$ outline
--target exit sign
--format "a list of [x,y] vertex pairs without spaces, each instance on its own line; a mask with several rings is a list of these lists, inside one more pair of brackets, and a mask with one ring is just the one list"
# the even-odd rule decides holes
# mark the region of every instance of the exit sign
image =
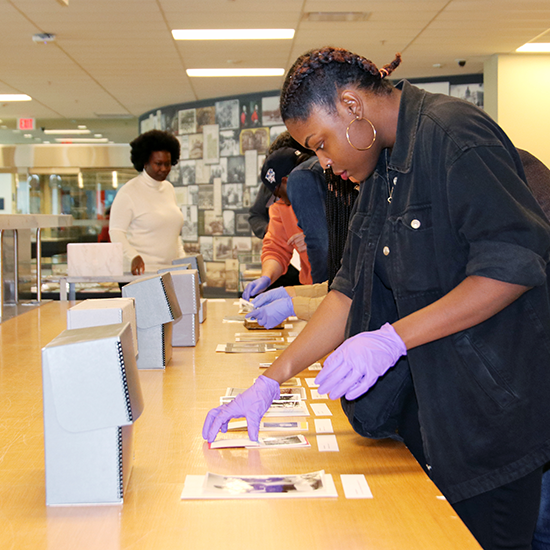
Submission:
[[18,129],[21,130],[35,130],[35,119],[33,118],[19,118],[18,121]]

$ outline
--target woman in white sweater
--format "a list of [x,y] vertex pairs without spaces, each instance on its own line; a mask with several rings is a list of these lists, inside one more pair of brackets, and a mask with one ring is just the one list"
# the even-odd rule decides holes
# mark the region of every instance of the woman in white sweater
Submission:
[[177,206],[174,188],[166,179],[172,167],[178,163],[180,155],[180,145],[178,140],[169,133],[157,130],[153,130],[140,135],[131,142],[131,160],[139,175],[126,183],[118,192],[112,204],[109,225],[109,234],[112,242],[122,242],[124,254],[124,270],[136,275],[146,272],[154,272],[163,267],[170,266],[173,260],[185,256],[180,235],[184,220],[182,212]]

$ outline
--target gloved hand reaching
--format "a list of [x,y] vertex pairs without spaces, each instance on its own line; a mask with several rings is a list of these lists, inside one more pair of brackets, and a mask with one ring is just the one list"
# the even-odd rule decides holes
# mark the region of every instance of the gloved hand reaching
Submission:
[[266,376],[260,375],[252,386],[239,395],[232,401],[209,411],[203,426],[202,435],[209,443],[214,441],[219,431],[227,433],[229,419],[246,417],[249,437],[251,441],[258,441],[259,428],[262,417],[271,405],[273,400],[280,397],[280,388],[278,382]]
[[294,315],[294,311],[292,298],[289,297],[277,300],[259,308],[257,308],[245,315],[247,319],[254,319],[262,326],[267,329],[270,329],[278,325],[290,316]]
[[336,399],[345,395],[346,399],[352,400],[367,392],[384,373],[395,364],[402,355],[406,355],[407,351],[405,344],[390,324],[386,323],[379,330],[360,333],[348,339],[340,346],[325,360],[323,368],[316,378],[316,382],[319,386],[318,390],[320,394],[329,393],[330,399]]
[[285,298],[289,298],[290,296],[284,287],[278,287],[262,293],[260,295],[253,299],[253,303],[256,308],[262,307],[277,300]]
[[255,280],[250,282],[246,287],[243,293],[242,298],[248,301],[250,300],[250,298],[262,292],[271,285],[271,279],[265,275]]

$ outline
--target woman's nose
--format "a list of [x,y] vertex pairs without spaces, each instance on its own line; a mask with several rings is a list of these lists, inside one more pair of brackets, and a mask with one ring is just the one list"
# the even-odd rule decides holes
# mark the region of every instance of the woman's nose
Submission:
[[316,152],[317,155],[320,163],[323,169],[325,170],[331,167],[332,165],[332,161],[321,151]]

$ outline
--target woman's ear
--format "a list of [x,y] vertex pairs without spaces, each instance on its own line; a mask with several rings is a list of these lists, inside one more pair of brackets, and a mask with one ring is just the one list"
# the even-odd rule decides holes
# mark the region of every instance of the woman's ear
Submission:
[[341,106],[349,113],[354,117],[361,118],[363,110],[362,102],[360,97],[356,92],[352,90],[346,89],[341,92],[340,97]]

